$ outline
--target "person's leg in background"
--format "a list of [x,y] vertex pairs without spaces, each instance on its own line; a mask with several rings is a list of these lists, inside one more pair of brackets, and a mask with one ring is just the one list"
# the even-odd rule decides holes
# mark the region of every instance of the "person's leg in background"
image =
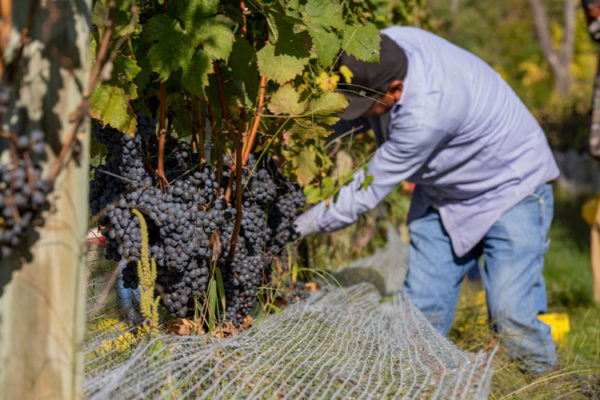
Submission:
[[492,227],[482,241],[485,260],[483,279],[487,294],[488,311],[493,329],[499,333],[502,342],[512,357],[522,360],[527,370],[535,374],[547,371],[557,363],[556,348],[552,339],[550,327],[538,319],[538,315],[547,311],[547,303],[545,285],[543,276],[544,254],[549,248],[548,232],[553,216],[553,202],[552,187],[546,184],[539,187],[534,194],[529,196],[504,214]]
[[431,207],[424,216],[412,222],[409,227],[410,235],[409,260],[409,268],[403,289],[408,293],[416,307],[420,309],[431,323],[442,335],[447,336],[454,317],[458,297],[464,276],[470,268],[477,264],[481,252],[480,246],[460,258],[456,257],[453,252],[449,236],[443,227],[439,213]]

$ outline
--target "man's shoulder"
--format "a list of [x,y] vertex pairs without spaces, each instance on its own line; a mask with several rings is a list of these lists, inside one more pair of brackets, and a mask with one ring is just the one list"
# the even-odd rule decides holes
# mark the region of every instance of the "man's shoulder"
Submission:
[[386,35],[393,39],[398,40],[405,40],[410,41],[419,38],[435,39],[437,38],[441,39],[441,37],[424,29],[412,26],[408,26],[394,25],[381,30],[381,33]]

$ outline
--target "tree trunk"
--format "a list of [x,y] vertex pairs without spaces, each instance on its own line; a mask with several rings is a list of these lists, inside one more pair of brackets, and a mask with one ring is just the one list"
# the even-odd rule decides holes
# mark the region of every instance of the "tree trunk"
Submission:
[[[85,329],[85,235],[88,217],[88,178],[89,124],[86,119],[77,134],[84,157],[77,162],[70,158],[59,175],[50,198],[52,209],[46,213],[46,224],[29,238],[31,258],[26,257],[26,250],[0,263],[0,398],[5,400],[20,399],[77,399],[83,397],[83,358],[82,347]],[[69,132],[73,127],[73,115],[82,99],[89,73],[90,0],[73,0],[53,1],[21,0],[14,2],[10,45],[5,54],[5,62],[18,57],[22,31],[31,15],[30,43],[24,46],[17,74],[18,90],[4,119],[2,129],[20,135],[39,127],[46,135],[48,159],[43,171],[47,177]],[[0,148],[0,159],[6,161],[7,153],[6,146]],[[31,7],[31,1],[36,1],[36,7]]]
[[599,204],[596,211],[595,220],[594,224],[592,226],[590,238],[591,242],[591,264],[593,280],[593,298],[596,303],[600,303],[600,204]]
[[563,28],[564,34],[560,49],[556,49],[553,43],[549,20],[544,6],[541,0],[529,0],[530,5],[533,13],[536,31],[543,54],[551,69],[554,79],[555,85],[555,89],[561,97],[567,96],[571,86],[571,81],[570,66],[573,57],[574,49],[576,18],[576,0],[565,0],[563,12]]
[[458,10],[459,6],[459,0],[450,0],[450,9],[452,14],[456,14]]

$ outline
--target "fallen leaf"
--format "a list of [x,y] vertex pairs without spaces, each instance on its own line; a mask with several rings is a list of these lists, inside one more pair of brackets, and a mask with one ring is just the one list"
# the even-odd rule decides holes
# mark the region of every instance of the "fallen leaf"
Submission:
[[183,336],[187,335],[200,334],[204,334],[203,330],[198,323],[188,319],[182,318],[176,318],[168,324],[167,328],[167,332],[170,333]]
[[254,321],[252,317],[249,315],[247,315],[244,320],[240,326],[241,329],[245,329],[250,327],[254,325]]
[[318,285],[314,282],[307,282],[306,284],[305,282],[305,287],[312,292],[316,292],[318,289]]

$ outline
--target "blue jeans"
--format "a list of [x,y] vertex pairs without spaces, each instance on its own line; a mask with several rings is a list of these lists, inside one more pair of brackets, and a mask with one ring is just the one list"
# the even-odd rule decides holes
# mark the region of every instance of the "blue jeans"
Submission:
[[553,215],[553,197],[551,184],[544,184],[499,218],[476,247],[462,257],[456,257],[452,249],[450,239],[442,224],[439,213],[431,207],[424,216],[410,223],[409,271],[403,288],[411,297],[415,305],[420,309],[439,332],[446,336],[451,326],[461,285],[464,277],[471,267],[478,265],[480,257],[484,256],[485,264],[482,268],[482,279],[485,286],[491,327],[498,333],[504,346],[512,357],[522,360],[531,373],[540,373],[548,370],[558,361],[550,327],[538,319],[536,315],[547,312],[547,303],[544,279],[542,273],[545,253],[550,245],[547,236]]

